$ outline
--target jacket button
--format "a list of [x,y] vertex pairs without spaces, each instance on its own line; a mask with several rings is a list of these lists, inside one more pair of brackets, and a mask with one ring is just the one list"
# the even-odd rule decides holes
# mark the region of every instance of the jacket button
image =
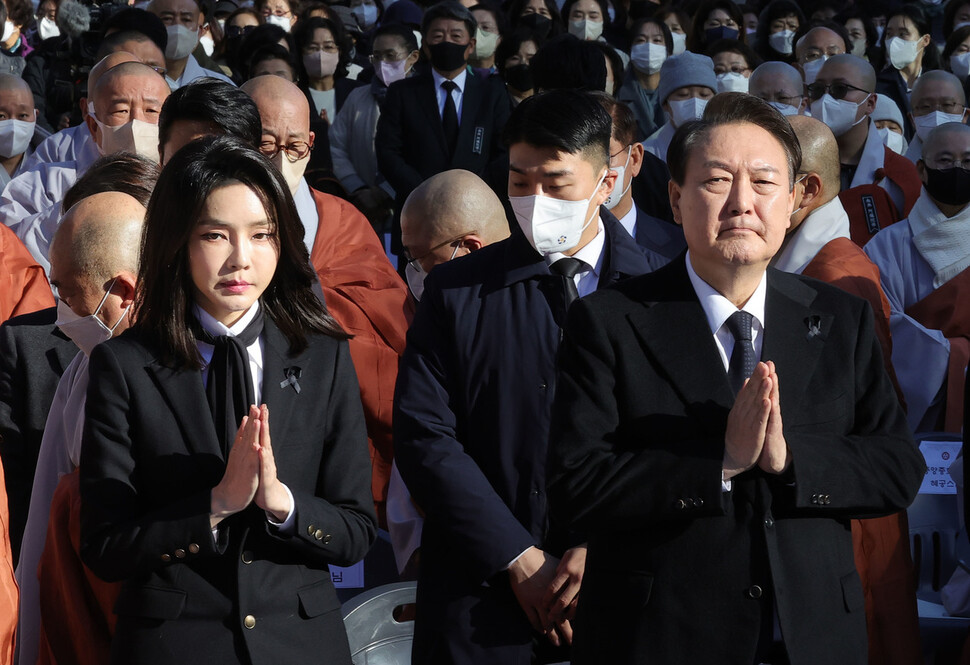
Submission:
[[185,558],[186,554],[185,550],[180,548],[175,550],[174,554],[176,558],[181,559]]
[[251,564],[253,560],[253,555],[251,551],[246,550],[242,552],[241,559],[244,564]]
[[244,626],[248,629],[253,629],[256,624],[256,618],[252,615],[247,615],[244,619]]
[[332,537],[330,534],[326,534],[323,538],[322,542],[325,544],[329,544],[331,541]]
[[316,529],[315,525],[310,524],[307,528],[307,534],[311,536],[313,536],[316,530]]
[[313,533],[313,537],[317,540],[320,541],[323,539],[324,535],[323,531],[319,529],[318,529]]
[[774,524],[774,520],[773,519],[769,517],[769,518],[765,519],[764,523],[765,527],[770,528],[772,528]]
[[746,592],[749,598],[758,599],[762,597],[763,593],[762,588],[758,585],[752,585]]
[[825,495],[824,498],[824,503],[825,505],[829,505],[831,503],[830,496],[831,495]]
[[170,562],[172,557],[167,553],[165,553],[161,555],[161,560],[164,562]]
[[673,504],[674,508],[678,510],[682,510],[686,508],[686,502],[682,499],[678,499]]
[[813,494],[810,500],[813,505],[817,505],[819,502],[819,498],[818,494]]
[[700,508],[704,505],[704,501],[703,499],[698,497],[694,499],[694,506],[698,508]]
[[200,548],[198,544],[192,543],[188,546],[188,552],[192,554],[198,554],[200,550]]

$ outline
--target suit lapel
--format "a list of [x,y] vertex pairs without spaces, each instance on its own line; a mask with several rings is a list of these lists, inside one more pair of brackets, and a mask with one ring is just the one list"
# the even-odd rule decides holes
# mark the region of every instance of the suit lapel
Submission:
[[473,134],[476,128],[476,116],[480,103],[482,88],[481,83],[472,71],[466,70],[465,86],[462,95],[462,110],[459,122],[459,133],[456,144],[455,154],[451,156],[451,162],[453,167],[460,152],[465,155],[473,151],[474,145],[474,138]]
[[176,370],[166,366],[156,360],[147,366],[147,370],[152,376],[172,411],[188,447],[196,453],[212,454],[223,460],[222,451],[199,372],[191,369]]
[[834,319],[830,314],[811,308],[816,292],[810,286],[769,269],[765,311],[766,322],[764,343],[762,349],[762,360],[775,362],[781,388],[782,402],[797,403],[802,399],[825,343],[826,334],[831,328]]

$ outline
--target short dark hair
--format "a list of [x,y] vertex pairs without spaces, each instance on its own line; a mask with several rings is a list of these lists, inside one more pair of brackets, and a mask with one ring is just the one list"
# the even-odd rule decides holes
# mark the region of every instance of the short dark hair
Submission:
[[373,36],[375,41],[378,37],[387,36],[394,36],[400,38],[410,53],[419,49],[417,39],[413,31],[408,27],[399,23],[391,23],[389,24],[383,24],[375,31]]
[[[296,54],[297,50],[293,34],[287,32],[279,26],[267,23],[262,23],[243,36],[237,55],[237,65],[244,80],[249,78],[249,64],[252,55],[263,46],[283,41],[287,43],[291,52]],[[300,24],[299,20],[293,30]]]
[[583,154],[595,165],[605,167],[609,162],[612,119],[594,95],[576,90],[560,89],[533,95],[519,104],[510,116],[503,133],[504,142],[509,146],[522,143],[541,148],[553,148],[568,154]]
[[[95,56],[95,62],[98,62],[105,57],[110,54],[120,50],[120,46],[125,43],[131,41],[138,43],[155,43],[147,34],[131,29],[111,33],[101,41]],[[165,49],[160,49],[163,53]]]
[[[498,69],[500,74],[504,75],[506,69],[505,62],[511,57],[518,53],[522,44],[530,41],[535,44],[537,53],[544,45],[546,39],[538,34],[523,28],[512,31],[510,34],[504,35],[499,43],[495,53],[495,64]],[[531,64],[529,64],[531,70]]]
[[704,24],[711,13],[716,10],[725,11],[738,25],[738,41],[746,42],[746,34],[743,17],[740,7],[732,0],[703,0],[694,16],[690,31],[684,31],[688,33],[687,49],[699,54],[705,52],[707,45]]
[[271,60],[281,60],[286,63],[290,69],[292,76],[292,82],[296,83],[300,71],[292,55],[288,49],[278,44],[267,44],[256,50],[249,59],[249,66],[248,66],[250,78],[253,76],[253,71],[257,65],[263,62]]
[[303,63],[302,55],[304,46],[311,41],[315,30],[324,29],[330,32],[338,48],[339,54],[337,67],[334,74],[335,78],[344,78],[348,72],[348,67],[351,61],[350,55],[351,43],[341,22],[319,17],[311,17],[304,20],[298,21],[294,27],[292,35],[296,46],[294,58],[297,68],[298,79],[305,83],[308,79]]
[[[569,17],[572,7],[580,0],[565,0],[561,11],[562,21],[567,26],[570,20]],[[609,12],[609,6],[606,0],[594,0],[600,8],[602,20],[605,25],[609,25],[610,21]]]
[[638,34],[643,27],[648,24],[654,25],[661,31],[668,56],[673,55],[673,40],[671,31],[664,21],[655,15],[640,18],[634,24],[630,33],[631,37],[635,39]]
[[712,130],[716,127],[734,124],[753,124],[765,130],[779,142],[786,154],[788,165],[790,190],[801,164],[801,148],[796,135],[789,122],[780,112],[760,98],[744,93],[729,92],[716,95],[706,106],[702,119],[684,123],[675,132],[668,149],[667,162],[672,180],[679,185],[684,184],[689,156],[694,149],[706,143]]
[[[792,0],[771,0],[760,13],[758,25],[754,40],[761,56],[766,60],[778,60],[786,62],[794,62],[794,47],[796,42],[792,41],[792,53],[787,55],[781,53],[773,48],[770,43],[769,36],[770,25],[775,20],[790,15],[794,15],[800,27],[805,25],[807,21],[804,13],[797,3]],[[848,42],[845,48],[850,49]]]
[[760,56],[746,44],[740,41],[732,39],[720,39],[708,45],[706,54],[713,59],[715,55],[726,52],[734,53],[742,56],[745,60],[751,72],[764,62]]
[[463,21],[470,35],[474,39],[478,22],[467,8],[455,0],[445,0],[430,7],[425,13],[422,20],[421,33],[423,37],[427,36],[430,27],[432,22],[441,18]]
[[287,183],[269,160],[252,147],[231,136],[205,137],[191,143],[177,153],[162,172],[148,206],[135,308],[135,327],[159,346],[163,362],[175,368],[201,368],[201,361],[190,326],[195,289],[190,270],[187,245],[207,199],[213,191],[233,183],[245,184],[258,196],[276,233],[279,258],[272,280],[260,298],[262,310],[280,329],[289,342],[291,352],[298,353],[307,347],[307,333],[319,333],[346,340],[347,335],[313,292],[314,273],[303,238],[303,228]]
[[601,90],[605,88],[607,71],[603,52],[591,42],[587,42],[567,33],[553,38],[540,48],[529,63],[536,90],[572,89]]
[[134,153],[118,152],[100,158],[91,165],[67,192],[62,201],[61,207],[65,212],[82,200],[96,194],[106,192],[119,192],[127,194],[138,200],[146,208],[160,172],[159,166],[153,161]]
[[8,18],[13,24],[21,26],[21,30],[25,33],[34,21],[34,15],[32,3],[27,0],[3,0],[7,10]]
[[171,94],[164,102],[159,117],[159,143],[162,147],[168,142],[173,125],[178,121],[192,121],[208,123],[221,129],[221,133],[234,136],[255,148],[259,145],[262,134],[262,124],[257,106],[250,96],[233,85],[218,79],[206,77],[182,86]]
[[159,17],[145,10],[132,7],[123,9],[112,15],[105,22],[102,29],[102,36],[108,36],[109,33],[134,31],[145,35],[155,43],[163,53],[167,47],[168,39],[166,27]]
[[956,50],[970,35],[970,25],[966,25],[952,31],[948,39],[942,52],[942,62],[946,70],[952,72],[950,64],[950,57]]
[[596,99],[607,113],[611,116],[612,122],[611,137],[625,146],[630,145],[638,139],[638,126],[635,114],[627,104],[604,92],[590,92],[589,94]]

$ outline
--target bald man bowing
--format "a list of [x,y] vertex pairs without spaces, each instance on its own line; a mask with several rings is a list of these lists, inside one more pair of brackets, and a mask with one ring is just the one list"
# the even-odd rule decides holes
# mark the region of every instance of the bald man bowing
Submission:
[[552,514],[557,521],[589,535],[587,565],[575,623],[574,664],[605,663],[766,663],[863,665],[866,661],[864,601],[845,518],[899,511],[913,501],[925,470],[883,366],[868,304],[826,284],[766,268],[783,241],[795,203],[794,183],[802,154],[788,120],[762,100],[746,94],[725,94],[719,103],[712,102],[701,121],[684,124],[674,137],[668,155],[671,172],[670,198],[676,221],[684,227],[689,252],[664,268],[577,301],[570,310],[560,359],[547,478]]

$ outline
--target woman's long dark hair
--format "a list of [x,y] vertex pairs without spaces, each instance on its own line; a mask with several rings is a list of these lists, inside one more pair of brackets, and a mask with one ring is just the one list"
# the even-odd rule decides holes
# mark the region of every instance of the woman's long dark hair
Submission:
[[189,266],[188,243],[207,199],[212,192],[224,186],[240,183],[250,188],[261,201],[276,232],[279,258],[274,276],[260,298],[266,316],[276,324],[287,339],[293,354],[306,349],[308,333],[319,333],[342,339],[349,337],[313,292],[314,274],[302,236],[303,228],[286,182],[269,160],[247,144],[231,136],[201,138],[178,151],[162,172],[148,206],[135,308],[135,329],[159,345],[163,362],[175,368],[201,368],[195,337],[190,329],[195,288]]

